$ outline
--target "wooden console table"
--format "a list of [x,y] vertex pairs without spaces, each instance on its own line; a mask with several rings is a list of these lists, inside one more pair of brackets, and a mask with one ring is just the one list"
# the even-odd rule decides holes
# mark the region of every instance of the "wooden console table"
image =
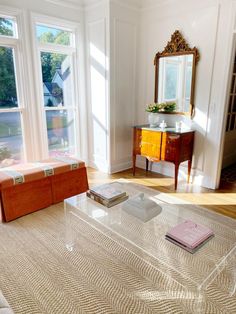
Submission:
[[136,155],[140,155],[146,157],[146,172],[148,169],[149,161],[156,162],[162,161],[166,161],[174,163],[175,167],[175,189],[177,189],[178,175],[179,166],[181,162],[188,161],[188,181],[189,183],[192,160],[194,137],[194,131],[183,129],[177,132],[175,128],[166,128],[163,130],[159,128],[152,128],[148,125],[141,125],[139,126],[134,126],[133,139],[133,175],[135,175],[136,161]]

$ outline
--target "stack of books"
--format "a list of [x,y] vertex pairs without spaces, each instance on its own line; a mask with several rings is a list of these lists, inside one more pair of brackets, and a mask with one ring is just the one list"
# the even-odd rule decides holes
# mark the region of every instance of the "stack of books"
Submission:
[[105,184],[91,188],[88,192],[87,190],[87,196],[97,202],[109,208],[122,202],[128,199],[128,196],[124,190],[122,190],[121,186],[122,185],[117,182],[113,182],[111,183]]
[[171,242],[177,245],[191,253],[195,252],[214,236],[214,235],[213,231],[205,226],[197,224],[190,220],[187,220],[182,223],[181,223],[174,227],[169,230],[166,235],[165,238]]

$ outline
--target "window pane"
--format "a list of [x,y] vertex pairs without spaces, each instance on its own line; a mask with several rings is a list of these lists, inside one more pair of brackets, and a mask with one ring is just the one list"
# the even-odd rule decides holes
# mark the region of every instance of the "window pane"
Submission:
[[72,99],[72,95],[73,95],[72,91],[71,68],[71,58],[64,54],[53,53],[45,52],[41,52],[41,59],[43,82],[44,102],[44,106],[50,107],[61,106],[73,106]]
[[165,67],[166,72],[165,79],[165,89],[164,96],[165,100],[177,99],[177,89],[178,71],[178,65],[176,64],[170,64],[166,63],[166,69]]
[[13,19],[0,17],[0,35],[13,37],[17,37],[16,30],[16,24],[14,20]]
[[13,50],[12,48],[4,47],[0,47],[0,109],[7,108],[17,107],[18,106],[17,97],[16,85],[15,76],[14,61],[13,54]]
[[51,43],[65,45],[71,45],[71,39],[72,33],[67,31],[55,28],[50,27],[43,25],[37,25],[36,28],[36,32],[38,40],[41,43]]
[[60,156],[67,156],[75,154],[75,145],[74,122],[74,111],[58,110],[47,110],[46,113],[47,127],[49,154],[51,157]]
[[23,158],[23,145],[20,114],[19,112],[9,112],[7,113],[0,113],[0,167],[4,167],[16,163],[20,162]]

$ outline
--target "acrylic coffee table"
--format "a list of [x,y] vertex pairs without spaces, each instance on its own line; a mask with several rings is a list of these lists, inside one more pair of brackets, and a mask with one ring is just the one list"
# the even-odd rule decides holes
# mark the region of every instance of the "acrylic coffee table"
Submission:
[[[235,294],[236,284],[236,220],[215,213],[197,206],[189,204],[181,204],[174,198],[163,196],[163,194],[152,189],[124,181],[120,181],[121,186],[130,197],[142,192],[162,207],[162,212],[151,220],[145,223],[134,217],[128,214],[122,210],[122,203],[111,208],[107,208],[92,200],[86,197],[85,193],[69,198],[64,201],[64,205],[66,218],[66,247],[70,251],[76,248],[76,240],[79,235],[77,228],[78,221],[83,221],[90,228],[94,228],[108,238],[149,264],[155,269],[179,284],[185,289],[187,293],[191,292],[195,294],[195,298],[198,303],[197,308],[200,313],[202,308],[199,305],[205,290],[219,275],[223,275],[228,287],[228,292],[231,296]],[[214,231],[215,236],[196,252],[192,254],[173,244],[165,239],[165,235],[168,230],[186,219],[191,219],[197,223],[206,225]]]

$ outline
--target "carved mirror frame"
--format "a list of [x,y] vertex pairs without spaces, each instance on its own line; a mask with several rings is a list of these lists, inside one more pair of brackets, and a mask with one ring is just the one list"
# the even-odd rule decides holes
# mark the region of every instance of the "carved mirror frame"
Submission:
[[183,114],[187,115],[190,111],[190,114],[192,118],[194,114],[194,99],[195,89],[196,67],[198,60],[199,62],[200,57],[198,49],[196,47],[190,48],[188,44],[184,38],[183,37],[179,30],[177,30],[172,34],[171,39],[167,44],[167,45],[162,52],[157,52],[155,56],[154,62],[155,68],[155,83],[154,102],[157,103],[158,101],[158,89],[159,67],[159,59],[163,57],[177,56],[191,54],[193,55],[192,76],[191,82],[190,105],[190,109],[188,113],[184,112],[179,112],[177,111],[173,113],[178,114]]

